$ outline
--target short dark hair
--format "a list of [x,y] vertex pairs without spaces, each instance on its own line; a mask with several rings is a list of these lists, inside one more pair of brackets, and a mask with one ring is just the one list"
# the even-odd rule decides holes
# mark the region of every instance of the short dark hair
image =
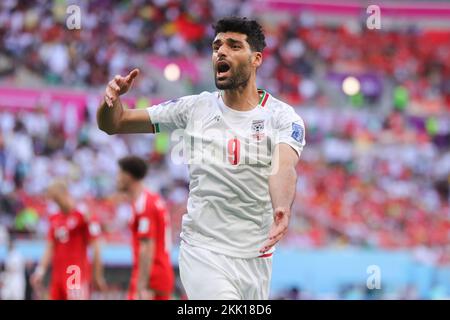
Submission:
[[220,19],[217,23],[212,26],[215,32],[215,37],[218,33],[225,32],[234,32],[241,33],[247,35],[247,41],[249,44],[252,51],[262,52],[266,45],[265,38],[262,27],[256,20],[250,20],[245,17],[227,17]]
[[146,162],[141,158],[136,156],[127,156],[125,157],[120,159],[118,163],[121,170],[131,175],[134,179],[138,180],[142,180],[146,175],[147,174],[148,166]]

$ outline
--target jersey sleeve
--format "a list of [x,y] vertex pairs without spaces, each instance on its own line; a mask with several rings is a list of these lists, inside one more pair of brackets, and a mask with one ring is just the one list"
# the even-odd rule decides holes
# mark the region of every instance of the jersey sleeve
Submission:
[[156,233],[154,219],[155,214],[153,206],[151,206],[143,213],[137,216],[137,235],[138,239],[150,239],[154,238]]
[[89,241],[94,240],[100,237],[101,233],[101,226],[99,221],[95,215],[93,215],[89,214],[89,209],[87,205],[83,203],[77,205],[77,210],[79,214],[79,219],[80,227],[84,229],[87,237]]
[[56,240],[55,237],[54,227],[51,219],[50,219],[48,224],[47,239],[48,241],[53,243]]
[[90,240],[94,240],[98,239],[101,235],[101,227],[100,223],[96,218],[92,218],[87,224],[88,231],[88,235]]
[[306,143],[305,136],[305,128],[304,123],[302,119],[295,111],[292,107],[286,105],[277,115],[276,124],[277,133],[276,135],[275,144],[284,143],[288,144],[295,150],[299,157]]
[[197,95],[191,95],[167,101],[160,104],[149,107],[147,109],[151,122],[154,127],[154,132],[156,133],[164,131],[169,132],[178,129],[185,129],[193,109],[193,107],[197,98]]

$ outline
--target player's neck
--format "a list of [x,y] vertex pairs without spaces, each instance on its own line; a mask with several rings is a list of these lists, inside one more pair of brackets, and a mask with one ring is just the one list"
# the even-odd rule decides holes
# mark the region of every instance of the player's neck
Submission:
[[61,205],[60,204],[60,209],[62,213],[67,215],[68,214],[72,211],[74,207],[72,203],[66,203]]
[[235,110],[240,111],[248,111],[254,109],[258,104],[260,99],[258,91],[256,85],[255,81],[250,80],[245,87],[240,87],[236,89],[224,90],[222,92],[222,98],[225,104],[229,107]]
[[140,183],[133,184],[130,189],[129,195],[130,195],[132,201],[136,201],[139,196],[140,196],[144,189],[144,188],[143,184],[139,182]]

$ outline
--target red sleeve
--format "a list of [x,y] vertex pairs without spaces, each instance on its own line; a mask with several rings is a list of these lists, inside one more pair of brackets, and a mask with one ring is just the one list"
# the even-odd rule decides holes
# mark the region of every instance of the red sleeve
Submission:
[[49,226],[47,234],[47,240],[53,243],[54,241],[55,243],[55,235],[53,223],[52,219],[50,217],[49,222]]
[[88,231],[89,239],[92,240],[98,239],[101,235],[101,227],[100,222],[94,217],[89,220],[91,221],[87,221],[87,227]]
[[85,213],[79,211],[79,216],[81,228],[83,228],[86,235],[89,241],[97,239],[100,236],[101,230],[100,224],[98,220],[95,216],[87,217],[89,216]]
[[148,204],[145,211],[137,216],[137,237],[140,239],[147,239],[154,238],[156,234],[156,227],[155,218],[157,215],[157,208],[152,204]]

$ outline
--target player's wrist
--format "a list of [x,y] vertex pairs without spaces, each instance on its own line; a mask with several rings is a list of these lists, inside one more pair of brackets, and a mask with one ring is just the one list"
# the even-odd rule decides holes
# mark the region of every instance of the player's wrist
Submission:
[[143,282],[138,283],[138,290],[148,290],[150,289],[148,284],[145,284],[145,281],[141,281]]
[[274,213],[278,212],[282,212],[288,214],[290,214],[290,208],[286,206],[277,206],[275,207],[274,208]]
[[46,272],[46,268],[45,267],[38,265],[40,266],[37,266],[34,272],[35,275],[41,277],[43,277],[44,276]]

